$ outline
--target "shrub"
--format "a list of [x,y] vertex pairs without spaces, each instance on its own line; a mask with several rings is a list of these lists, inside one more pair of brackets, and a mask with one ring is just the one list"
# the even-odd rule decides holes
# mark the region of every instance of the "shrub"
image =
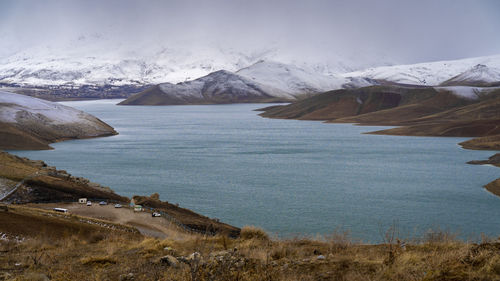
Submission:
[[269,239],[269,235],[261,228],[253,226],[244,226],[241,230],[240,236],[242,240],[258,239],[256,240],[268,241]]

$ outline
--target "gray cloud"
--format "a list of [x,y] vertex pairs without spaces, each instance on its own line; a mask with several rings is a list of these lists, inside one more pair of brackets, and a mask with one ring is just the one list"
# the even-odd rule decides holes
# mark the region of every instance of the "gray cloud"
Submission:
[[0,4],[0,56],[21,50],[26,47],[44,44],[58,45],[83,35],[101,34],[100,40],[107,40],[113,44],[136,44],[183,45],[202,45],[209,41],[235,48],[249,49],[272,45],[277,46],[291,56],[299,56],[317,60],[342,56],[374,55],[381,54],[407,63],[444,59],[451,59],[500,53],[500,2],[493,0],[464,1],[450,0],[432,1],[428,0],[420,1],[391,0],[385,1],[332,1],[314,0],[308,1],[272,0],[224,0],[134,1],[128,0],[100,1],[50,0],[46,1],[26,0],[2,0]]

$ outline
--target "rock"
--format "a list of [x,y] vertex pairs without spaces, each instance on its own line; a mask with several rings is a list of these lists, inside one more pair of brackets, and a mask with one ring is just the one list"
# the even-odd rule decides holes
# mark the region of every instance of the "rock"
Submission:
[[327,258],[323,255],[319,255],[318,257],[317,255],[317,260],[324,260]]
[[119,276],[119,281],[134,281],[135,279],[135,277],[133,273],[129,273],[127,274],[123,274]]
[[167,255],[160,258],[160,262],[165,265],[170,266],[176,268],[179,266],[179,262],[178,259],[170,255]]
[[196,252],[193,253],[187,257],[187,261],[189,262],[196,261],[200,261],[201,259],[202,258],[200,253]]

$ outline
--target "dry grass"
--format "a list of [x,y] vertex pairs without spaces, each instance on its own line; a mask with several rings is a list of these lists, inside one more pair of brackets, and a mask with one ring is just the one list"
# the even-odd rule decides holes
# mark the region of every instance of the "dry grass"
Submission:
[[[481,244],[466,243],[445,232],[430,232],[419,240],[405,245],[394,239],[390,244],[366,245],[353,242],[345,232],[335,232],[328,236],[313,238],[271,239],[263,230],[255,227],[243,227],[241,238],[231,239],[224,236],[193,236],[188,239],[159,239],[143,237],[126,237],[118,232],[111,232],[96,239],[85,239],[73,233],[54,239],[39,237],[30,238],[21,243],[5,241],[0,242],[0,272],[7,272],[12,280],[32,280],[46,276],[52,280],[120,280],[131,274],[137,280],[341,280],[500,280],[500,244],[495,240],[485,238]],[[163,263],[161,258],[170,255],[177,258],[178,264]]]
[[262,229],[254,226],[246,226],[241,229],[240,238],[244,240],[257,239],[257,240],[268,241],[269,237],[267,233]]

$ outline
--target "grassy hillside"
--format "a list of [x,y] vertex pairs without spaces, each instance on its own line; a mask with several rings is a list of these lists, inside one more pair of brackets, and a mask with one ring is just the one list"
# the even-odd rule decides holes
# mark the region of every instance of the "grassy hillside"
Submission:
[[[230,239],[224,236],[185,236],[181,239],[159,239],[144,237],[131,232],[107,229],[100,226],[84,226],[77,221],[48,217],[36,223],[35,227],[38,231],[30,232],[30,236],[22,236],[23,230],[13,232],[0,241],[0,277],[4,280],[155,280],[242,280],[347,280],[497,280],[500,273],[500,243],[494,240],[485,239],[479,244],[455,240],[452,235],[440,232],[429,232],[421,239],[401,241],[394,235],[394,229],[389,229],[386,234],[386,243],[370,245],[353,242],[346,233],[334,232],[328,236],[311,238],[272,239],[263,231],[254,227],[244,227],[240,238]],[[6,213],[0,212],[0,220],[13,220],[26,224],[21,217],[39,216],[17,208]],[[0,233],[6,229],[5,224],[0,224]]]
[[42,150],[51,149],[47,142],[29,134],[15,127],[8,123],[0,122],[0,148],[8,150],[18,150],[22,149],[31,150]]

